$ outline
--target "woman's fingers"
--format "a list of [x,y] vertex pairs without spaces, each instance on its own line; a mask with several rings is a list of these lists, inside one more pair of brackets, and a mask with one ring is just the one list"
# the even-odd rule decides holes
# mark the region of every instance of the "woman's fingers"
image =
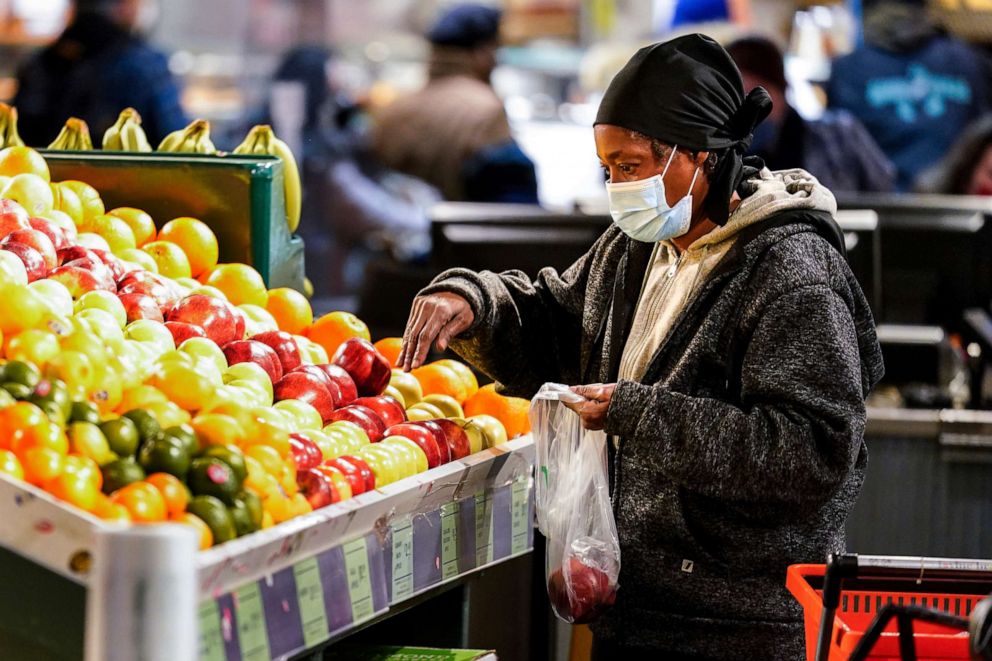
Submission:
[[471,324],[473,320],[473,315],[470,308],[466,306],[442,327],[437,337],[437,342],[436,346],[439,351],[445,351],[452,339],[467,329]]

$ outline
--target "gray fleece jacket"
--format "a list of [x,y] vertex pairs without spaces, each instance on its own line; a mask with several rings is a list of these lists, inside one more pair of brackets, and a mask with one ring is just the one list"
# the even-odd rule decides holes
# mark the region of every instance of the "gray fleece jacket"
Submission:
[[[639,382],[619,381],[611,401],[605,430],[621,439],[611,458],[611,480],[622,562],[616,606],[592,626],[596,636],[663,655],[690,654],[713,659],[802,659],[804,646],[801,609],[784,587],[786,567],[792,563],[823,562],[828,553],[844,550],[844,521],[861,488],[867,456],[863,438],[866,396],[882,374],[882,360],[869,307],[843,256],[843,239],[827,208],[782,204],[782,195],[773,195],[766,220],[748,226],[684,308]],[[562,274],[545,268],[534,281],[519,271],[497,273],[453,269],[442,274],[423,292],[450,291],[466,297],[475,312],[474,326],[451,346],[514,395],[530,396],[546,381],[576,384],[614,381],[653,245],[631,241],[614,226],[581,258]]]

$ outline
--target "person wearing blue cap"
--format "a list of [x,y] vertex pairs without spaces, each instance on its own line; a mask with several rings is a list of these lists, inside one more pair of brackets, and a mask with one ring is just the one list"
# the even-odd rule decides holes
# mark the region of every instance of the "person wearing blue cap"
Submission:
[[500,11],[489,6],[463,3],[445,12],[426,34],[431,46],[427,85],[418,92],[396,101],[375,115],[372,140],[375,153],[386,167],[418,177],[438,188],[447,199],[458,201],[537,203],[537,186],[534,165],[514,141],[503,104],[490,85],[490,77],[495,66],[499,35]]

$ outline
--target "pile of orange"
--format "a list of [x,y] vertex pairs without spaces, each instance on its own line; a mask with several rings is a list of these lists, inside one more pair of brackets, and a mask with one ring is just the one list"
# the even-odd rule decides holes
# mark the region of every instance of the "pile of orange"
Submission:
[[371,336],[367,325],[355,315],[348,312],[336,311],[324,315],[315,321],[305,330],[305,336],[323,347],[327,353],[328,357],[332,358],[339,346],[349,339],[356,337],[371,341]]
[[464,364],[454,360],[444,359],[423,366],[410,371],[420,382],[424,395],[439,394],[450,396],[462,404],[469,400],[479,389],[477,380],[473,372]]
[[494,383],[478,388],[478,391],[465,402],[463,407],[466,416],[485,414],[495,417],[504,425],[509,439],[530,432],[530,423],[528,415],[530,404],[529,400],[520,398],[503,396],[496,392]]

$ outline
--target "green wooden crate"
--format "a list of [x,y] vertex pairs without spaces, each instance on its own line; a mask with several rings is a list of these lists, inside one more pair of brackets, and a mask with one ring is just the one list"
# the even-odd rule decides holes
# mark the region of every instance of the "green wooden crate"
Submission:
[[169,153],[77,152],[42,150],[51,170],[53,181],[77,179],[94,186],[100,193],[108,209],[124,206],[141,208],[150,214],[159,226],[177,216],[193,216],[207,223],[217,235],[220,248],[220,262],[247,262],[258,270],[269,287],[291,287],[302,291],[304,275],[303,239],[290,234],[285,221],[285,204],[281,161],[276,157],[231,155],[213,156]]

